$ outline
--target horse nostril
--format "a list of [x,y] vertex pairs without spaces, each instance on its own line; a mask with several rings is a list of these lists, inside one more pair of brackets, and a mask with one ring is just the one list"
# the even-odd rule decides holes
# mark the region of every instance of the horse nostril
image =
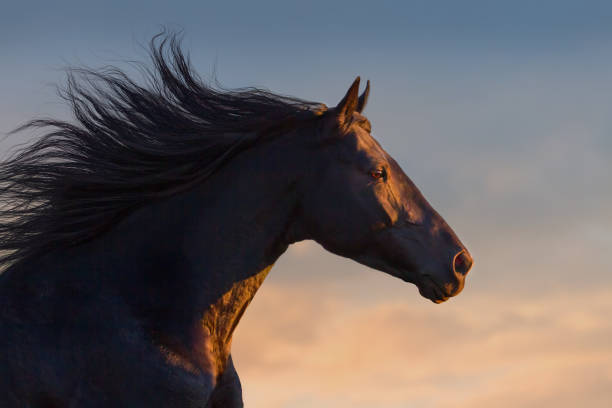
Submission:
[[473,263],[471,256],[467,253],[468,252],[464,250],[456,254],[453,262],[453,266],[455,273],[458,273],[462,275],[466,275],[470,269]]

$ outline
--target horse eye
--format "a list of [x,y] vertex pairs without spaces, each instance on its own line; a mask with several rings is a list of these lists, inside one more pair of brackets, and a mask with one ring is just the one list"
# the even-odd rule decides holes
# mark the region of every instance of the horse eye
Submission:
[[381,169],[375,169],[370,171],[370,176],[374,179],[380,179],[384,178],[386,174],[384,169],[380,168]]

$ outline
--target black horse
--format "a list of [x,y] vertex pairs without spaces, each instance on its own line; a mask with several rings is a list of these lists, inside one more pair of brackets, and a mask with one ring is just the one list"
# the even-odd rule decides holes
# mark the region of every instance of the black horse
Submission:
[[153,69],[144,68],[145,84],[134,81],[118,70],[71,71],[64,95],[75,111],[75,123],[50,120],[31,121],[26,127],[52,129],[1,165],[0,174],[0,248],[6,269],[0,277],[0,407],[242,407],[241,387],[230,356],[231,336],[244,311],[275,261],[294,242],[312,238],[330,251],[418,285],[421,294],[437,304],[460,292],[472,263],[471,256],[444,220],[435,212],[397,164],[371,135],[371,123],[362,115],[370,87],[359,97],[359,77],[335,108],[250,88],[230,91],[208,86],[194,73],[175,36],[154,39],[151,45]]

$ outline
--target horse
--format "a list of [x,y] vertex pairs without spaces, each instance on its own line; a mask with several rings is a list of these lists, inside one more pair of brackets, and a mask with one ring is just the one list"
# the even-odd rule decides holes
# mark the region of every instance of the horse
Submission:
[[226,89],[205,81],[196,73],[176,36],[155,37],[149,46],[152,65],[141,70],[146,80],[132,78],[119,69],[71,69],[62,94],[75,113],[72,121],[45,119],[31,121],[19,129],[45,129],[44,133],[3,162],[0,169],[0,248],[4,270],[0,277],[0,407],[242,407],[242,388],[231,358],[232,335],[241,317],[276,260],[295,242],[313,239],[327,250],[416,285],[421,295],[438,304],[460,292],[474,260],[457,236],[371,134],[371,124],[363,113],[371,87],[369,81],[360,96],[358,76],[335,108],[257,88]]

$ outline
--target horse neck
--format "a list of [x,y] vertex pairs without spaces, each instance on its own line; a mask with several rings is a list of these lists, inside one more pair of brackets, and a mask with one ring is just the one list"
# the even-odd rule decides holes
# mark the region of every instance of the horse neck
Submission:
[[[176,343],[191,348],[203,334],[193,327],[222,325],[222,342],[228,343],[237,321],[274,262],[296,238],[293,226],[298,199],[291,167],[296,162],[287,157],[287,147],[268,143],[241,153],[200,186],[192,190],[144,207],[132,214],[97,244],[97,251],[108,275],[106,279],[148,329],[161,335],[167,343]],[[208,327],[209,332],[217,329]]]

